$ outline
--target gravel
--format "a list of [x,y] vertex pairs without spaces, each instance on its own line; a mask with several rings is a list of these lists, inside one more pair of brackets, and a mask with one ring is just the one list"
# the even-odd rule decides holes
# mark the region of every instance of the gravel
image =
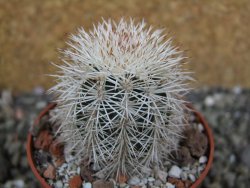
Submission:
[[[236,187],[245,188],[249,187],[250,179],[250,154],[249,150],[250,146],[250,90],[237,87],[230,90],[221,88],[203,88],[195,91],[189,94],[188,98],[194,105],[206,118],[213,131],[215,139],[215,147],[214,162],[211,170],[201,187],[209,187],[213,188],[228,187]],[[0,187],[6,188],[13,187],[28,188],[30,187],[35,188],[39,186],[27,163],[25,147],[27,133],[30,127],[37,115],[47,103],[50,97],[44,95],[43,88],[39,88],[29,93],[17,94],[13,95],[10,91],[4,90],[0,91],[0,143],[3,145],[0,148]],[[181,177],[191,179],[196,178],[182,172]],[[206,160],[203,156],[200,160],[201,163]],[[169,183],[167,187],[172,187]]]

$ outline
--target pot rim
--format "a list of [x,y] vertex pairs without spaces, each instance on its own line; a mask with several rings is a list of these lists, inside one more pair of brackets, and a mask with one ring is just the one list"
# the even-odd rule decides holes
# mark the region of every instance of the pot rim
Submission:
[[[208,138],[209,149],[208,156],[208,161],[205,168],[200,175],[196,181],[192,184],[190,188],[195,188],[199,186],[205,178],[207,175],[211,167],[213,162],[214,152],[214,143],[213,134],[207,122],[200,112],[196,111],[195,109],[191,103],[186,103],[185,105],[194,113],[199,120],[200,122],[203,126],[205,130],[205,132]],[[51,187],[40,174],[35,166],[32,153],[33,147],[33,142],[32,135],[29,131],[27,138],[26,150],[28,162],[31,169],[35,176],[38,180],[42,186],[44,188],[51,188]],[[41,118],[49,112],[49,110],[53,109],[56,105],[55,103],[49,103],[42,111],[37,118],[36,118],[33,126],[36,126],[39,122]]]
[[[33,142],[32,135],[29,130],[27,141],[26,148],[27,157],[29,165],[31,169],[35,176],[38,180],[42,186],[44,188],[51,188],[51,187],[42,176],[41,176],[36,167],[33,158],[33,151],[32,153],[33,147]],[[42,111],[37,118],[36,118],[34,123],[33,126],[36,126],[39,122],[41,118],[49,112],[49,110],[53,109],[56,105],[55,103],[50,103],[52,104],[47,105]]]
[[195,188],[199,186],[205,178],[206,177],[208,173],[211,168],[213,162],[214,154],[214,140],[212,131],[207,122],[201,113],[196,110],[191,103],[187,103],[186,106],[198,117],[199,121],[203,126],[205,130],[205,132],[208,138],[209,149],[208,154],[208,160],[205,168],[200,175],[196,181],[192,184],[190,188]]

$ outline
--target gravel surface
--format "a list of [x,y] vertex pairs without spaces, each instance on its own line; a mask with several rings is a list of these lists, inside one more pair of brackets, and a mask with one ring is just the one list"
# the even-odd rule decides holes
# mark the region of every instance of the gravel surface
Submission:
[[[227,187],[248,188],[250,181],[250,101],[250,90],[236,87],[230,90],[219,88],[203,88],[189,94],[188,98],[194,105],[205,117],[209,123],[213,131],[215,139],[215,154],[213,166],[208,176],[201,187],[209,187],[214,188]],[[7,188],[35,188],[39,186],[27,163],[25,147],[27,132],[37,114],[44,108],[49,100],[49,96],[45,96],[42,88],[38,87],[32,92],[13,96],[11,92],[4,90],[0,91],[0,141],[1,145],[0,150],[0,187]]]

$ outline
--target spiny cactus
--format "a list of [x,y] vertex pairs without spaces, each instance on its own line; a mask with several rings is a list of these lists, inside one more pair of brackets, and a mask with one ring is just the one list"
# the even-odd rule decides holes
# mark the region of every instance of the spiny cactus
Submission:
[[181,97],[188,89],[186,81],[190,79],[189,74],[181,67],[183,58],[182,53],[172,46],[170,39],[165,41],[166,36],[162,34],[162,30],[154,30],[143,22],[136,24],[131,18],[129,22],[121,18],[119,23],[109,20],[104,20],[87,33],[84,29],[80,29],[76,35],[72,35],[69,43],[69,48],[63,51],[62,65],[57,65],[61,71],[56,75],[58,83],[49,90],[56,95],[57,106],[53,120],[61,123],[59,130],[61,140],[70,147],[75,156],[93,163],[94,169],[105,172],[106,177],[115,176],[120,173],[130,175],[134,174],[138,175],[144,167],[149,167],[154,164],[160,166],[164,160],[167,160],[170,153],[177,149],[184,123],[184,102]]

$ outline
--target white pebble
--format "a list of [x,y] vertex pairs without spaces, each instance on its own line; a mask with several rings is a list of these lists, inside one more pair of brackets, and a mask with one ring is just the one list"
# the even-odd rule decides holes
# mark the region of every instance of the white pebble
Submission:
[[162,183],[162,181],[158,179],[154,182],[154,184],[156,187],[160,187]]
[[67,168],[68,166],[68,164],[67,163],[63,163],[61,167],[62,168]]
[[200,122],[198,125],[198,129],[201,133],[202,132],[204,131],[204,127]]
[[231,154],[229,158],[229,161],[230,163],[234,163],[236,160],[236,156],[233,154]]
[[70,177],[72,175],[76,175],[77,172],[75,171],[69,171],[68,175],[69,173]]
[[88,182],[87,183],[83,183],[83,188],[92,188],[92,184]]
[[53,180],[49,179],[47,180],[50,185],[53,185]]
[[43,101],[40,101],[36,103],[36,107],[37,109],[41,109],[45,107],[47,104],[47,103]]
[[80,174],[80,167],[77,167],[77,174]]
[[144,185],[145,185],[142,181],[137,185],[141,187]]
[[143,184],[147,184],[148,180],[147,178],[144,178],[141,180]]
[[58,172],[60,175],[63,174],[64,169],[60,167],[58,168]]
[[173,166],[172,166],[168,173],[169,176],[172,177],[176,178],[180,178],[180,175],[182,171],[182,169],[175,165]]
[[69,177],[66,173],[65,176],[64,176],[66,180],[69,180]]
[[63,179],[62,180],[64,184],[68,182],[68,180],[66,180],[65,178]]
[[122,188],[126,188],[128,185],[126,183],[122,183],[118,185],[120,186],[118,187]]
[[174,188],[176,187],[172,184],[168,182],[166,184],[166,188]]
[[63,187],[63,185],[62,181],[57,181],[55,185],[57,188]]
[[155,181],[155,178],[151,177],[150,178],[149,176],[148,181],[151,182]]
[[193,174],[189,174],[188,176],[191,181],[194,182],[196,179],[194,175]]
[[182,180],[187,180],[188,176],[186,172],[184,171],[183,171],[180,176]]
[[213,97],[209,96],[208,95],[205,99],[205,101],[204,101],[206,106],[210,107],[214,105],[215,102]]
[[13,183],[13,187],[19,188],[23,188],[24,186],[24,181],[20,179],[16,179],[18,180],[14,180]]
[[201,156],[199,159],[199,163],[201,163],[202,164],[207,162],[207,157],[205,156]]
[[233,93],[236,94],[240,94],[242,92],[242,88],[239,86],[235,86],[233,89]]
[[190,169],[190,167],[188,166],[184,167],[182,167],[182,170],[185,171],[189,171]]
[[138,177],[134,176],[132,177],[128,180],[128,184],[131,185],[138,185],[140,183],[140,179]]
[[197,172],[197,168],[195,167],[193,168],[189,171],[189,173],[194,174],[198,173]]

